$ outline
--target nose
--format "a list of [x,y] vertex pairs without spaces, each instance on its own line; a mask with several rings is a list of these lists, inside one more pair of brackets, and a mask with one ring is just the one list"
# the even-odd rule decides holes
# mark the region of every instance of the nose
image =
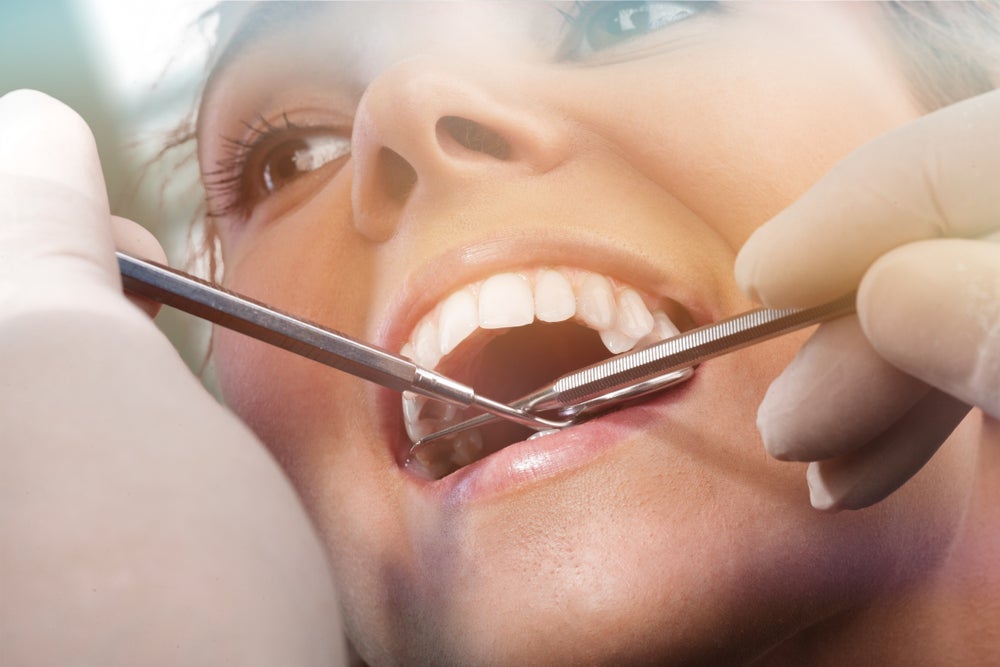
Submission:
[[393,65],[370,84],[357,107],[352,139],[353,176],[352,197],[355,227],[367,238],[378,243],[394,237],[406,208],[421,198],[446,194],[473,179],[502,179],[505,175],[545,173],[565,160],[569,143],[557,113],[546,107],[514,78],[504,79],[483,71],[473,72],[428,56]]

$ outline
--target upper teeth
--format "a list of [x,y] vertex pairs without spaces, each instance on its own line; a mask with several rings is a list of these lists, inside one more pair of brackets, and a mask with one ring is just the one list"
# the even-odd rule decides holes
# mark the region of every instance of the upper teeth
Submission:
[[[679,330],[666,314],[634,289],[606,276],[578,269],[562,268],[548,268],[498,274],[461,288],[447,297],[418,323],[401,353],[421,366],[434,369],[442,358],[480,329],[498,329],[528,325],[535,319],[546,322],[558,322],[572,319],[598,332],[606,348],[613,354],[625,352],[638,345],[647,345],[677,335]],[[415,441],[455,418],[457,411],[420,396],[403,393],[404,420],[409,437]],[[472,450],[475,435],[465,436]]]
[[466,286],[450,295],[419,322],[401,353],[423,367],[434,369],[441,359],[479,329],[498,329],[528,325],[535,319],[545,322],[558,322],[572,319],[598,332],[607,349],[613,354],[628,351],[640,343],[649,344],[677,334],[679,330],[662,310],[650,307],[638,291],[602,275],[577,269],[548,268],[512,273],[502,273]]

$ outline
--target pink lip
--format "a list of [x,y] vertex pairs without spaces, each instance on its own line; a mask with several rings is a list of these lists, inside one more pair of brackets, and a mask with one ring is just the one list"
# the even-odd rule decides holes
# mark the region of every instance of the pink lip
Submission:
[[494,497],[554,478],[585,466],[626,440],[651,419],[668,420],[673,409],[698,381],[693,378],[649,401],[586,422],[554,434],[513,444],[457,471],[439,480],[429,481],[407,474],[410,479],[443,504],[462,504]]

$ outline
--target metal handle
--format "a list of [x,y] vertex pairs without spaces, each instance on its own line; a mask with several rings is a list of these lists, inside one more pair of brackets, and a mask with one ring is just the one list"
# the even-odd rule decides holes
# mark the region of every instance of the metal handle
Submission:
[[167,266],[135,257],[119,251],[117,257],[124,288],[129,291],[202,318],[211,322],[396,391],[409,391],[463,407],[476,406],[495,416],[535,428],[554,428],[565,426],[566,422],[546,419],[477,394],[474,389],[433,371],[421,367],[408,360],[335,331],[295,317]]
[[559,407],[566,407],[588,400],[624,386],[645,381],[664,374],[693,366],[709,359],[827,320],[854,312],[855,295],[852,293],[834,301],[807,309],[781,309],[759,308],[686,332],[681,335],[633,352],[625,353],[564,376],[553,384],[550,399]]

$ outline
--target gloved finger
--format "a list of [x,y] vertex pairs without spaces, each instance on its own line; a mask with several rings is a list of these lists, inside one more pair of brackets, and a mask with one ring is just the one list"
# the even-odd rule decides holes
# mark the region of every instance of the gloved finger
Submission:
[[824,510],[861,509],[882,500],[898,488],[924,466],[970,410],[969,406],[961,401],[940,391],[932,390],[886,431],[864,446],[842,457],[810,463],[807,472],[811,503],[815,508]]
[[[117,216],[111,216],[112,232],[115,245],[118,249],[139,257],[163,264],[168,261],[164,250],[153,234],[139,224],[125,218]],[[126,292],[126,297],[152,318],[156,316],[162,305],[150,299]]]
[[941,239],[905,245],[887,254],[873,265],[862,282],[858,297],[858,312],[864,332],[880,355],[899,368],[968,403],[979,406],[994,417],[1000,416],[1000,243],[957,239]]
[[115,264],[107,197],[96,146],[88,126],[75,112],[52,98],[33,91],[15,91],[0,98],[0,272],[0,313],[8,317],[24,310],[81,306],[90,309],[121,309],[120,282]]
[[1000,91],[994,91],[945,108],[877,138],[848,156],[791,206],[754,232],[737,257],[735,271],[738,285],[752,298],[773,307],[803,307],[819,304],[853,291],[872,262],[892,248],[918,240],[937,237],[974,237],[999,227],[997,213],[1000,208],[1000,112]]
[[771,384],[758,412],[757,425],[769,455],[782,460],[811,461],[843,456],[886,431],[928,394],[930,388],[921,381],[906,374],[882,359],[862,333],[857,317],[839,318],[822,325],[804,345],[782,374]]

